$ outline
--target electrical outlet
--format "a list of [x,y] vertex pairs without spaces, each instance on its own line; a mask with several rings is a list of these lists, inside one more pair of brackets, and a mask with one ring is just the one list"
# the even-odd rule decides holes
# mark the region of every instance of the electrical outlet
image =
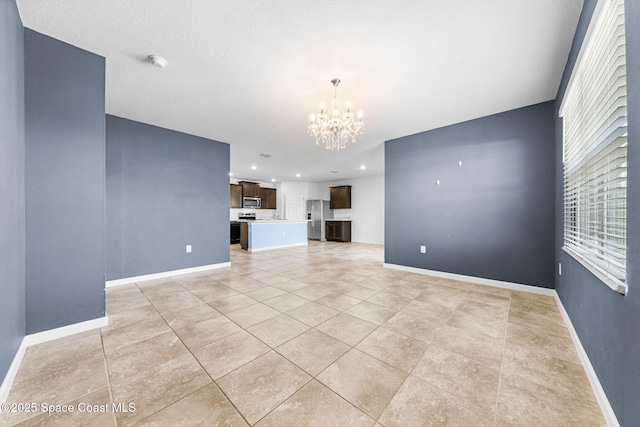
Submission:
[[191,253],[192,251],[192,245],[186,245],[186,253]]
[[420,253],[425,254],[426,252],[426,246],[422,245],[420,247]]

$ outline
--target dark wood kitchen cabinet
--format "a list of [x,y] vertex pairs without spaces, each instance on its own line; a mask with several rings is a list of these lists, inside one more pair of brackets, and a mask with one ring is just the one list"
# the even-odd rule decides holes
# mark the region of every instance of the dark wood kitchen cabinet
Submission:
[[277,204],[276,189],[272,188],[265,188],[261,187],[260,189],[261,209],[277,209],[276,204]]
[[325,223],[325,237],[327,241],[351,242],[351,221],[335,221],[327,220]]
[[230,184],[230,208],[243,208],[242,191],[242,186],[235,184]]
[[345,185],[343,186],[330,187],[330,209],[351,209],[351,186]]
[[248,223],[246,222],[240,222],[240,239],[241,249],[247,250],[248,248]]
[[231,221],[230,224],[230,244],[233,244],[240,243],[241,237],[241,227],[240,222],[235,221]]
[[260,187],[258,183],[244,181],[240,181],[239,183],[242,187],[243,198],[244,197],[256,197],[256,198],[260,197]]

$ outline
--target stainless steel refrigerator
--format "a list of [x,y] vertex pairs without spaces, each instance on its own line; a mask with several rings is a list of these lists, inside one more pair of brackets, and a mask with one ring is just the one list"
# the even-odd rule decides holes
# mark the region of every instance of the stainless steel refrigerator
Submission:
[[333,218],[333,214],[329,207],[329,200],[307,200],[306,204],[307,206],[307,219],[311,221],[308,222],[308,239],[315,240],[325,241],[325,220]]

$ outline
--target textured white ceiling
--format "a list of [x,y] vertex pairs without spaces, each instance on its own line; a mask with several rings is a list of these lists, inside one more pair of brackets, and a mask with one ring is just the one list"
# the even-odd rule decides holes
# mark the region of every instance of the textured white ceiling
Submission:
[[[244,0],[17,0],[24,26],[106,57],[106,109],[109,114],[231,143],[231,168],[236,177],[260,180],[294,181],[298,172],[301,180],[319,182],[383,173],[383,141],[540,102],[555,98],[580,13],[583,0],[326,0],[322,1]],[[363,110],[367,129],[356,144],[336,153],[317,146],[307,132],[308,114],[317,112],[320,101],[329,102],[333,92],[330,81],[334,76],[343,80],[337,92],[342,101],[351,100],[355,110]],[[149,54],[161,55],[169,62],[165,69],[153,67],[146,59]],[[273,155],[268,160],[259,156],[260,152]]]

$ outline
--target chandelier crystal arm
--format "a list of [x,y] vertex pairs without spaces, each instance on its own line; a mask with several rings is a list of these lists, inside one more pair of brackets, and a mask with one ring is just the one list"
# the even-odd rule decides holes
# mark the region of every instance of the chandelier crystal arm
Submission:
[[346,148],[346,141],[356,143],[356,136],[362,134],[364,130],[364,123],[362,119],[362,112],[359,112],[357,120],[355,119],[350,103],[346,103],[346,112],[341,109],[337,95],[337,87],[341,81],[337,78],[330,80],[334,87],[334,95],[329,110],[325,114],[324,107],[322,103],[320,113],[316,116],[311,114],[308,129],[309,135],[316,137],[316,145],[324,144],[326,149],[339,150]]

